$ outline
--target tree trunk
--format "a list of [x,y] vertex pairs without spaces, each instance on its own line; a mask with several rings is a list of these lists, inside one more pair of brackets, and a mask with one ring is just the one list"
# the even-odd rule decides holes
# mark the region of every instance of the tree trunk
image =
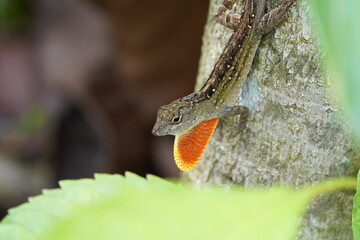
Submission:
[[[335,104],[336,100],[330,93],[329,74],[323,70],[322,62],[323,54],[313,27],[310,9],[306,1],[301,0],[294,3],[284,21],[263,38],[255,57],[251,71],[244,85],[233,97],[231,104],[247,106],[251,112],[245,129],[239,128],[239,116],[222,118],[207,149],[199,166],[194,170],[184,174],[182,177],[198,184],[209,183],[223,183],[250,186],[269,186],[277,183],[295,186],[308,184],[332,177],[355,176],[359,165],[359,157],[354,149],[355,144],[352,140],[350,129],[341,112]],[[304,218],[298,239],[352,239],[351,222],[352,199],[354,192],[346,191],[326,195],[312,202],[306,217]],[[222,0],[211,0],[208,19],[203,39],[202,56],[197,81],[198,89],[206,79],[225,45],[232,31],[214,22],[213,16]],[[269,1],[269,8],[271,9],[281,4],[282,0]],[[238,12],[241,6],[237,4],[234,10]]]

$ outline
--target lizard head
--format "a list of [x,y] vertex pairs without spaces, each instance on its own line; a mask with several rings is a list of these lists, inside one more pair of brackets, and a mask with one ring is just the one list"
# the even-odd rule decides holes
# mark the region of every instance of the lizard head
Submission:
[[152,133],[157,136],[172,135],[176,135],[184,133],[188,131],[193,127],[200,123],[203,119],[202,120],[200,114],[196,114],[196,108],[197,108],[189,96],[178,99],[171,103],[160,107],[157,114],[157,118],[154,126],[152,130]]

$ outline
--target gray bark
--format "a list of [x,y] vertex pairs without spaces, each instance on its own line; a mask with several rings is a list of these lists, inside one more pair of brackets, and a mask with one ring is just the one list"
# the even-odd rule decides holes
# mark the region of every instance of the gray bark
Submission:
[[[250,108],[250,116],[245,130],[239,126],[239,117],[222,118],[207,149],[199,166],[194,170],[184,174],[183,178],[199,184],[212,183],[238,184],[248,186],[268,186],[279,183],[287,185],[298,186],[312,183],[333,177],[355,176],[360,162],[351,137],[351,130],[331,91],[328,72],[323,70],[322,61],[324,54],[313,26],[310,9],[306,1],[296,1],[291,8],[284,22],[263,38],[253,63],[252,69],[244,85],[238,90],[231,101],[233,105],[244,105]],[[351,229],[352,191],[327,194],[312,202],[307,214],[303,220],[298,239],[353,239]],[[197,82],[197,89],[205,81],[232,32],[214,21],[213,17],[221,0],[211,0],[208,19],[203,39],[202,54]],[[277,6],[283,1],[269,1],[270,8]],[[240,10],[239,4],[235,6],[235,11]]]

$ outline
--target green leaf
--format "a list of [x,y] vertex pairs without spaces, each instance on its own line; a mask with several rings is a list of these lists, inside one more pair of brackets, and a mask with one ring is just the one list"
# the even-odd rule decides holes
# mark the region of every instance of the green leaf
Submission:
[[85,239],[89,240],[132,239],[208,239],[243,239],[252,240],[263,239],[272,240],[293,239],[297,231],[300,218],[303,214],[310,198],[318,195],[325,191],[353,186],[353,180],[340,180],[322,183],[299,191],[286,187],[274,187],[270,189],[254,189],[236,188],[226,189],[217,187],[196,189],[186,185],[175,184],[157,177],[150,175],[145,179],[131,173],[126,173],[126,177],[118,175],[96,174],[95,179],[69,180],[59,182],[62,189],[44,190],[41,196],[30,198],[29,202],[12,209],[0,224],[0,239],[13,240],[56,240]]
[[360,87],[360,33],[359,29],[360,17],[360,1],[356,0],[317,0],[310,1],[313,5],[315,12],[314,18],[318,20],[320,32],[323,40],[322,44],[326,47],[328,68],[331,72],[331,76],[335,81],[336,89],[347,109],[350,118],[354,124],[356,131],[355,133],[360,137],[360,94],[358,94]]
[[124,239],[237,239],[291,239],[295,235],[299,218],[302,214],[307,202],[307,198],[305,194],[298,193],[290,189],[275,189],[271,191],[263,190],[241,190],[229,192],[219,190],[195,191],[185,188],[181,189],[175,187],[166,191],[160,188],[145,192],[138,189],[132,189],[123,194],[105,199],[91,206],[85,207],[77,212],[68,219],[60,223],[57,229],[47,235],[43,239],[63,240],[72,239],[114,239],[118,236]]

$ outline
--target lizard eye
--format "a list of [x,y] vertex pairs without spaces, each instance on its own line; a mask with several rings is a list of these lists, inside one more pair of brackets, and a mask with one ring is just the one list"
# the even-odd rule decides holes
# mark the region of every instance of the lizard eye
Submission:
[[178,117],[174,117],[172,120],[173,123],[179,123],[181,120],[181,116],[176,116]]
[[209,88],[206,93],[207,98],[211,98],[211,96],[215,93],[216,89],[214,88]]

